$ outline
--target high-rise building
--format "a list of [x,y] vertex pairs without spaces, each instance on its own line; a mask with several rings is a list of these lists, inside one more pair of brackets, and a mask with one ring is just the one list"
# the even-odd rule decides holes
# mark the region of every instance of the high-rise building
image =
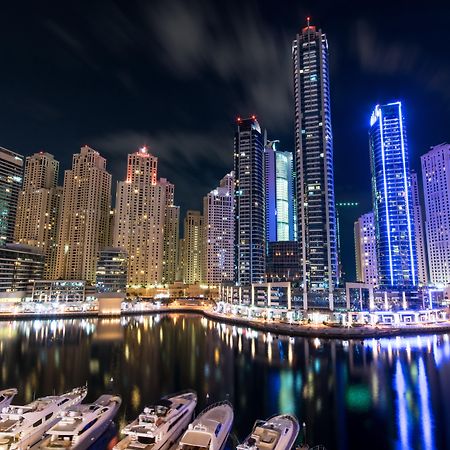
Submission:
[[0,248],[0,292],[7,292],[26,291],[34,280],[41,280],[43,276],[44,264],[44,256],[39,249],[21,244],[12,244],[8,243]]
[[450,144],[445,143],[432,147],[421,159],[424,197],[425,202],[426,228],[426,235],[430,276],[431,283],[438,284],[450,285]]
[[204,276],[204,281],[209,285],[217,285],[225,281],[233,281],[234,277],[234,179],[232,171],[220,181],[220,185],[205,196],[203,202],[204,232],[205,233],[203,262],[204,266],[203,272]]
[[128,253],[122,248],[106,247],[100,251],[100,252],[97,264],[96,281],[97,289],[100,292],[125,292],[127,283]]
[[372,181],[372,193],[376,233],[378,272],[379,284],[381,288],[409,289],[417,285],[418,277],[414,220],[410,173],[405,123],[401,102],[395,102],[384,105],[376,105],[371,117],[369,134]]
[[59,162],[54,159],[53,155],[45,152],[38,152],[26,158],[23,187],[19,197],[14,237],[16,242],[40,249],[45,256],[44,278],[53,278],[56,263],[58,222],[60,217],[61,195],[62,188],[57,187],[59,168]]
[[297,281],[300,277],[301,272],[300,261],[300,246],[298,241],[277,241],[268,243],[268,249],[266,267],[266,277],[268,282],[274,282]]
[[99,251],[107,245],[109,230],[109,217],[111,205],[111,176],[106,170],[106,160],[98,152],[87,146],[82,146],[80,152],[73,155],[72,169],[65,171],[60,223],[58,237],[57,261],[55,278],[70,280],[84,280],[90,283],[95,283],[96,275],[96,268]]
[[0,247],[8,243],[13,242],[15,221],[17,212],[19,194],[22,187],[23,177],[24,157],[0,146]]
[[203,281],[203,275],[202,271],[203,267],[203,253],[204,231],[204,224],[203,217],[199,211],[194,211],[188,210],[184,221],[183,258],[183,282],[186,284],[195,284]]
[[356,265],[356,277],[358,281],[376,286],[378,282],[377,255],[376,248],[376,239],[374,215],[372,211],[361,216],[354,224],[355,255]]
[[260,126],[254,115],[250,118],[244,119],[238,118],[234,141],[234,165],[235,187],[234,193],[235,231],[235,282],[241,286],[249,286],[253,283],[263,282],[265,274],[265,219],[264,144]]
[[338,266],[334,185],[333,152],[333,142],[331,122],[328,45],[326,35],[319,29],[310,25],[308,17],[308,23],[295,38],[292,48],[295,104],[295,141],[296,147],[295,160],[297,187],[297,208],[298,212],[297,229],[298,239],[301,245],[301,255],[304,307],[307,307],[307,291],[328,293],[330,309],[333,309],[333,291],[338,282]]
[[265,157],[265,189],[266,203],[265,207],[266,223],[266,243],[277,241],[293,241],[296,237],[296,203],[294,200],[295,196],[293,156],[291,152],[278,151],[276,148],[277,141],[266,141],[264,159]]
[[118,182],[116,194],[116,215],[113,245],[124,249],[128,252],[128,284],[132,286],[147,287],[161,283],[163,272],[163,251],[164,227],[166,203],[166,185],[157,181],[157,158],[149,153],[146,146],[128,156],[127,177],[125,181]]
[[414,223],[415,237],[417,258],[418,276],[418,282],[425,286],[428,282],[428,273],[425,241],[424,236],[424,226],[421,202],[419,191],[418,177],[416,172],[411,171],[411,184],[412,204]]
[[166,180],[165,178],[161,178],[159,182],[166,187],[166,201],[164,223],[163,263],[162,284],[173,284],[176,280],[177,266],[178,262],[179,240],[180,207],[174,205],[174,185]]

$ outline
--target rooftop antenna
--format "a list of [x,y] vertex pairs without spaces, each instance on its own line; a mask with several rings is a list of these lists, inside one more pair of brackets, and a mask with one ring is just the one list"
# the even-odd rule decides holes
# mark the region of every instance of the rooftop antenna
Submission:
[[309,30],[310,26],[310,16],[308,16],[307,19],[307,27]]

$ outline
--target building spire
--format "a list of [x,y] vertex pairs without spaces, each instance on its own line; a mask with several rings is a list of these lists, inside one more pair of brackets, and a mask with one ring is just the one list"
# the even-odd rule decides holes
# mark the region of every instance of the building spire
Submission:
[[307,18],[307,27],[309,30],[310,26],[310,19],[311,19],[309,15]]

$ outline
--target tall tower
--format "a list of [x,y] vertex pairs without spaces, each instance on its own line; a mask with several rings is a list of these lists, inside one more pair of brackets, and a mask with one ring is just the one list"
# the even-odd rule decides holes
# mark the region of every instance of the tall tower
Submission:
[[263,282],[265,274],[265,224],[264,161],[264,144],[260,126],[254,115],[250,118],[244,119],[238,118],[234,141],[234,164],[235,186],[234,194],[235,210],[235,282],[241,286],[249,286],[253,283]]
[[183,282],[186,284],[195,284],[203,281],[203,276],[202,272],[203,266],[202,262],[203,258],[204,228],[204,224],[203,217],[199,211],[194,211],[188,210],[184,222],[184,236],[183,243],[184,247],[183,252]]
[[57,257],[56,278],[78,280],[85,280],[91,283],[95,283],[97,258],[100,250],[107,245],[110,207],[111,203],[111,176],[106,170],[106,160],[98,152],[87,146],[83,146],[79,153],[73,155],[72,170],[65,170],[62,204],[61,222],[59,228]]
[[417,285],[418,277],[413,207],[405,123],[401,102],[395,102],[384,105],[377,105],[372,113],[369,132],[372,182],[372,194],[376,231],[378,270],[380,288],[411,288]]
[[266,242],[283,241],[294,241],[296,234],[296,203],[293,201],[295,188],[294,183],[294,177],[293,154],[289,152],[276,150],[276,145],[278,141],[266,141],[265,148],[265,189],[266,203],[265,207],[266,223]]
[[179,240],[179,232],[180,210],[179,206],[174,206],[174,185],[166,180],[165,178],[161,178],[159,182],[166,187],[166,203],[165,208],[164,231],[163,258],[163,267],[162,282],[165,284],[171,284],[175,282],[178,262]]
[[15,221],[17,212],[19,194],[22,187],[24,159],[21,155],[0,146],[0,247],[13,242]]
[[44,277],[48,279],[52,277],[56,265],[57,237],[61,198],[61,188],[57,187],[59,168],[59,162],[54,159],[53,155],[45,152],[39,152],[26,158],[23,188],[19,197],[14,238],[16,242],[40,249],[45,256]]
[[297,182],[298,236],[301,247],[302,275],[304,303],[304,308],[307,309],[307,292],[312,291],[328,293],[330,309],[333,309],[333,291],[338,282],[338,265],[336,233],[332,129],[331,124],[328,46],[326,35],[311,25],[308,18],[307,26],[297,35],[292,47],[295,105],[295,142],[296,146],[295,161]]
[[354,224],[355,253],[356,265],[356,280],[367,284],[378,285],[378,271],[377,264],[376,241],[375,225],[373,211],[360,216]]
[[146,287],[162,283],[163,269],[163,245],[166,199],[166,185],[157,182],[157,158],[149,153],[145,146],[138,151],[128,155],[127,176],[126,180],[118,182],[116,194],[116,210],[113,246],[125,249],[128,253],[128,284]]
[[414,222],[415,236],[417,256],[418,274],[418,280],[420,284],[425,285],[428,283],[428,275],[426,249],[424,235],[424,227],[421,203],[419,192],[418,176],[416,172],[411,171],[411,181],[412,203]]
[[439,284],[450,285],[450,144],[444,143],[433,147],[426,154],[421,157],[422,174],[425,204],[426,224],[426,234],[428,255],[430,274],[430,281],[435,284]]
[[232,171],[220,181],[220,185],[205,196],[203,202],[203,210],[205,237],[204,242],[205,248],[203,261],[204,267],[203,271],[204,275],[204,281],[209,285],[216,285],[226,281],[232,281],[234,277],[234,201],[233,197],[234,189],[234,177]]

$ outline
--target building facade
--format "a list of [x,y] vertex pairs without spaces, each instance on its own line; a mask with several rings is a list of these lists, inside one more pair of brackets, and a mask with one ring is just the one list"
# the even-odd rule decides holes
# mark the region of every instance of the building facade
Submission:
[[192,284],[201,283],[203,279],[204,227],[204,221],[200,211],[196,211],[188,210],[184,221],[183,258],[183,280],[184,284]]
[[106,170],[106,160],[99,153],[88,146],[83,146],[79,153],[73,155],[72,169],[65,172],[60,224],[58,238],[57,263],[54,278],[70,280],[84,280],[90,283],[95,283],[98,252],[107,245],[109,232],[109,218],[111,203],[111,176]]
[[301,259],[304,308],[307,304],[307,293],[312,290],[316,293],[323,292],[324,296],[328,295],[330,308],[333,309],[333,291],[338,283],[338,265],[334,184],[333,153],[333,141],[331,121],[328,45],[326,35],[312,25],[307,24],[296,37],[292,47],[295,107],[295,162],[297,186],[297,208],[298,212],[297,229],[298,239],[301,246]]
[[9,292],[26,291],[34,280],[40,280],[43,278],[44,264],[44,255],[38,249],[20,244],[6,244],[0,248],[0,292]]
[[17,212],[19,194],[22,188],[23,179],[24,157],[10,150],[0,147],[0,247],[8,243],[12,243],[14,238],[14,229]]
[[266,226],[266,243],[277,241],[294,241],[296,238],[296,207],[295,196],[293,156],[292,152],[284,152],[276,150],[276,145],[278,141],[266,141],[264,150],[265,176],[265,193],[266,199],[265,204]]
[[97,265],[96,278],[96,284],[98,292],[125,292],[127,283],[128,255],[126,251],[123,248],[107,247],[100,251]]
[[250,118],[244,119],[238,118],[234,141],[234,174],[235,178],[234,201],[235,225],[235,282],[241,286],[249,286],[253,283],[263,282],[265,274],[265,218],[264,143],[260,126],[254,115]]
[[266,277],[268,282],[298,281],[301,277],[300,253],[301,253],[300,245],[298,241],[276,241],[268,243],[268,250],[266,268]]
[[149,153],[146,147],[142,147],[139,151],[128,155],[127,176],[126,180],[117,183],[116,200],[116,211],[113,246],[125,249],[128,253],[128,285],[136,287],[148,287],[162,283],[163,272],[163,247],[166,198],[166,186],[157,181],[157,158]]
[[356,279],[360,282],[377,286],[378,284],[378,268],[377,261],[375,221],[373,211],[360,216],[354,224],[355,256],[356,264]]
[[179,246],[180,207],[174,205],[174,185],[163,178],[159,180],[166,188],[166,199],[164,223],[163,264],[162,283],[167,285],[175,282],[176,280]]
[[415,237],[417,258],[418,276],[418,283],[425,286],[428,282],[428,265],[424,229],[424,225],[422,210],[422,203],[420,197],[420,192],[417,173],[411,170],[411,186],[412,200],[414,223]]
[[41,250],[45,257],[44,278],[52,278],[55,270],[57,253],[57,237],[62,195],[62,188],[57,186],[59,171],[59,162],[54,159],[53,155],[45,152],[38,152],[26,158],[23,187],[20,193],[19,198],[15,227],[14,240],[19,243],[34,247]]
[[209,285],[218,285],[225,281],[233,281],[234,277],[234,179],[232,171],[220,181],[220,185],[205,196],[203,202],[204,231],[205,243],[204,256],[203,260],[204,266],[203,270],[205,283]]
[[381,288],[410,289],[418,285],[418,275],[414,218],[408,150],[405,123],[401,102],[394,102],[384,105],[376,105],[371,117],[369,135],[372,179],[372,194],[376,233],[378,272],[379,284]]
[[421,158],[426,224],[426,236],[430,277],[431,284],[439,284],[450,285],[450,144],[444,143],[433,147],[424,155]]

